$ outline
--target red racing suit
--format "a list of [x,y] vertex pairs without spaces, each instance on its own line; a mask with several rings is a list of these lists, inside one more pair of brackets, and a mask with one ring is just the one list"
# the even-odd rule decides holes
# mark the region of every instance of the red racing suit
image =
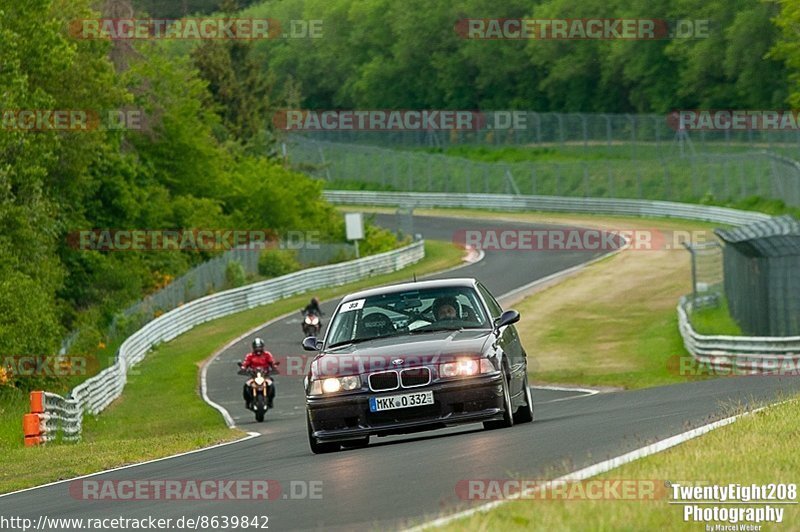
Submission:
[[242,369],[245,369],[249,368],[269,370],[274,366],[275,361],[270,352],[264,351],[263,353],[250,352],[246,356],[242,364]]

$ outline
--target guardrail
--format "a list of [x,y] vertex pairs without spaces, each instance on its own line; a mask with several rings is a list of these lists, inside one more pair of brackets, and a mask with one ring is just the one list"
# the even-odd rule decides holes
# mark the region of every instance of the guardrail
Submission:
[[[332,203],[353,205],[394,206],[425,208],[439,207],[488,209],[510,211],[538,211],[666,217],[706,221],[724,224],[739,225],[770,219],[766,214],[720,207],[648,200],[476,194],[455,194],[355,191],[326,191],[325,196]],[[698,362],[717,368],[721,367],[765,371],[798,368],[800,364],[800,337],[762,337],[702,335],[693,330],[687,313],[692,305],[684,295],[677,308],[680,332],[687,350]]]
[[45,393],[44,412],[50,419],[55,418],[66,439],[79,439],[83,413],[97,414],[120,396],[127,380],[128,370],[143,359],[154,345],[171,340],[196,326],[211,320],[266,304],[314,289],[341,285],[375,275],[397,271],[424,258],[424,241],[418,241],[402,248],[376,255],[342,263],[311,268],[276,278],[206,296],[183,305],[152,320],[125,340],[119,348],[114,364],[74,388],[66,399],[55,394]]
[[449,208],[469,208],[502,210],[563,212],[680,218],[713,222],[732,225],[739,225],[769,219],[769,215],[761,213],[721,207],[651,200],[591,198],[548,196],[447,193],[385,192],[359,191],[329,191],[324,192],[326,199],[332,203],[352,205],[393,206],[424,208],[444,207]]
[[693,329],[689,317],[692,305],[689,297],[683,296],[677,307],[679,328],[686,349],[699,363],[712,368],[728,368],[747,373],[762,373],[786,371],[795,372],[800,364],[800,336],[786,337],[755,337],[699,334]]

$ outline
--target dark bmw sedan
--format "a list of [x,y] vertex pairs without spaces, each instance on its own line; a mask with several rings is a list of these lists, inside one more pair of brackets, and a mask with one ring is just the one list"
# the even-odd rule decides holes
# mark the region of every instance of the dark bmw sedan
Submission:
[[482,422],[488,430],[533,421],[533,405],[527,377],[527,358],[514,326],[521,316],[514,310],[504,311],[483,285],[474,279],[447,279],[408,283],[358,292],[343,298],[331,320],[324,339],[306,338],[303,343],[305,349],[320,351],[311,364],[305,383],[309,444],[314,453],[338,451],[342,446],[357,447],[368,445],[370,436],[408,433],[466,423]]

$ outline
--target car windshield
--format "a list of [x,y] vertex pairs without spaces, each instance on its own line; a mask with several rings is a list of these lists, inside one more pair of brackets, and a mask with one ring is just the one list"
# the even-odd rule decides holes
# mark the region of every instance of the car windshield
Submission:
[[399,336],[447,330],[490,328],[489,320],[477,294],[472,287],[444,287],[388,293],[350,301],[341,304],[331,324],[328,340],[328,347],[390,336]]

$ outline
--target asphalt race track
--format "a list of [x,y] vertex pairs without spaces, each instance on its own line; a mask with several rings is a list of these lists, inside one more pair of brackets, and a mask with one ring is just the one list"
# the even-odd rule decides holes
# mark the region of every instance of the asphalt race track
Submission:
[[[243,377],[236,375],[235,363],[249,349],[250,336],[218,357],[208,368],[208,393],[211,399],[230,411],[238,427],[261,435],[242,442],[94,476],[92,480],[148,479],[152,480],[269,479],[280,482],[282,490],[276,499],[263,501],[92,501],[70,496],[70,481],[0,498],[0,514],[38,519],[41,514],[51,517],[173,517],[268,515],[270,530],[386,529],[413,525],[476,503],[460,500],[455,490],[458,482],[465,479],[548,478],[610,458],[730,414],[731,405],[749,405],[800,390],[798,378],[760,377],[728,378],[633,391],[595,394],[534,388],[536,422],[488,432],[476,425],[405,436],[372,439],[368,448],[314,456],[307,446],[301,375],[278,375],[276,408],[268,412],[266,422],[258,424],[244,407],[240,396]],[[496,252],[487,252],[483,260],[440,276],[477,277],[497,296],[596,256],[587,252]],[[275,355],[308,355],[301,348],[300,310],[296,314],[270,324],[258,333]],[[415,231],[430,239],[451,240],[454,230],[485,227],[487,223],[475,220],[415,218]],[[302,492],[309,482],[320,489],[318,498],[306,498]],[[519,227],[523,224],[488,222],[492,228]],[[323,304],[326,321],[335,306],[335,301]],[[392,225],[394,216],[381,216],[381,224]],[[535,368],[535,346],[526,346]]]

